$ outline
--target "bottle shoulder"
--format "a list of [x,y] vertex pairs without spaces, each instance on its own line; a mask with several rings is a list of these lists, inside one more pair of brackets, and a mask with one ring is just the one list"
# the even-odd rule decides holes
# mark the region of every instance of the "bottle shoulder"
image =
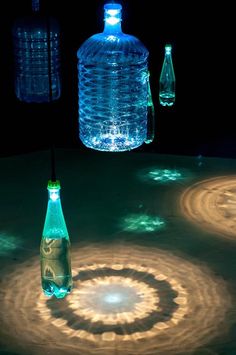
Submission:
[[69,236],[64,216],[60,199],[59,199],[55,201],[48,200],[47,208],[44,226],[43,231],[43,236],[53,238],[59,238],[63,236],[69,238]]
[[80,47],[77,52],[77,57],[81,63],[105,62],[109,62],[109,56],[111,61],[115,58],[117,62],[125,62],[130,59],[134,60],[132,61],[138,60],[143,61],[147,60],[149,53],[147,49],[141,41],[136,37],[122,32],[116,33],[110,33],[102,32],[94,35],[88,38]]

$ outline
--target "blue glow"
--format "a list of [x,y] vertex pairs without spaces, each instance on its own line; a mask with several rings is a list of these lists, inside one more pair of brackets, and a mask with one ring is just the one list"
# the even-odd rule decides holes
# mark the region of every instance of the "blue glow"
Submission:
[[151,180],[163,182],[175,181],[180,179],[182,178],[182,174],[178,171],[177,170],[161,169],[157,169],[150,171],[148,175]]
[[[15,22],[12,32],[13,32],[14,59],[15,65],[15,92],[16,96],[20,101],[41,103],[59,99],[61,92],[61,66],[60,45],[59,26],[56,20],[50,18],[50,38],[51,72],[51,81],[49,75],[48,46],[48,33],[44,18],[36,17],[20,19]],[[35,11],[37,11],[37,1],[32,5],[35,6]],[[49,89],[51,84],[51,91]]]
[[151,167],[141,170],[138,174],[138,176],[141,181],[154,184],[171,184],[183,180],[191,178],[192,174],[188,170],[184,169],[177,169],[161,168]]
[[131,215],[125,218],[123,224],[123,229],[126,231],[139,233],[148,232],[152,232],[157,231],[161,229],[165,226],[165,223],[163,219],[157,216],[152,216],[145,214],[131,214]]
[[77,52],[78,60],[79,126],[79,136],[84,145],[90,148],[102,151],[120,152],[134,149],[142,145],[146,138],[147,134],[147,108],[148,86],[148,51],[144,46],[137,38],[123,33],[121,26],[121,14],[122,6],[119,4],[112,3],[104,5],[104,32],[93,35],[84,42]]
[[106,4],[104,7],[105,12],[104,16],[104,20],[106,24],[113,26],[116,25],[121,22],[121,14],[122,6],[119,4]]
[[32,9],[34,12],[38,12],[40,8],[40,5],[39,0],[32,0]]

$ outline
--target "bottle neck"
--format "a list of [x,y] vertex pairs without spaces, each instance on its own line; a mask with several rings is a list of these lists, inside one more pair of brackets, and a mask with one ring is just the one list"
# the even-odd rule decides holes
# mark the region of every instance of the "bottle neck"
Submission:
[[166,52],[165,55],[165,60],[167,63],[171,63],[172,61],[172,59],[171,52]]
[[171,60],[172,56],[172,49],[171,45],[166,45],[165,48],[165,57],[169,62]]
[[112,34],[110,35],[115,34],[113,35],[122,33],[121,21],[116,24],[111,24],[106,21],[104,21],[104,29],[103,33],[108,34]]
[[109,34],[117,34],[122,33],[121,24],[122,18],[121,9],[122,11],[122,6],[119,4],[111,3],[109,3],[104,6],[104,33]]
[[50,190],[52,189],[48,190],[48,201],[56,203],[55,202],[61,203],[60,202],[60,190],[58,189],[53,190],[55,189]]

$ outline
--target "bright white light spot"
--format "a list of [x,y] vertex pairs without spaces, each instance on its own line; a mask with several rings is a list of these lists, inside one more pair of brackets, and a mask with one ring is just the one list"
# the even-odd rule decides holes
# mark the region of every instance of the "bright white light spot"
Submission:
[[111,25],[115,25],[119,23],[120,22],[120,18],[112,17],[108,17],[110,18],[106,18],[106,22]]
[[122,300],[122,295],[118,294],[109,294],[105,296],[104,299],[107,303],[120,303]]
[[107,37],[107,41],[108,40],[112,42],[116,41],[116,37],[112,35],[110,35]]
[[166,53],[168,54],[172,53],[171,52],[172,47],[169,45],[168,44],[165,48]]
[[111,10],[107,10],[107,14],[111,15],[109,16],[114,16],[118,14],[120,11],[121,10],[115,9],[109,9]]
[[50,191],[50,199],[54,201],[55,201],[59,198],[59,194],[58,191]]

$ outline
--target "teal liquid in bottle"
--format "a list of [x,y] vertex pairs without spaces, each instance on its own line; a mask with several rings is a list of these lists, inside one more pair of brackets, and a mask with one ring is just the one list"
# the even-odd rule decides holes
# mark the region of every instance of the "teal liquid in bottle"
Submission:
[[60,197],[60,183],[58,180],[54,182],[50,181],[48,183],[48,203],[42,238],[40,248],[41,272],[41,276],[42,288],[45,295],[50,296],[54,296],[57,298],[63,298],[70,293],[72,286],[71,260],[70,253],[70,242],[68,233],[62,209]]

